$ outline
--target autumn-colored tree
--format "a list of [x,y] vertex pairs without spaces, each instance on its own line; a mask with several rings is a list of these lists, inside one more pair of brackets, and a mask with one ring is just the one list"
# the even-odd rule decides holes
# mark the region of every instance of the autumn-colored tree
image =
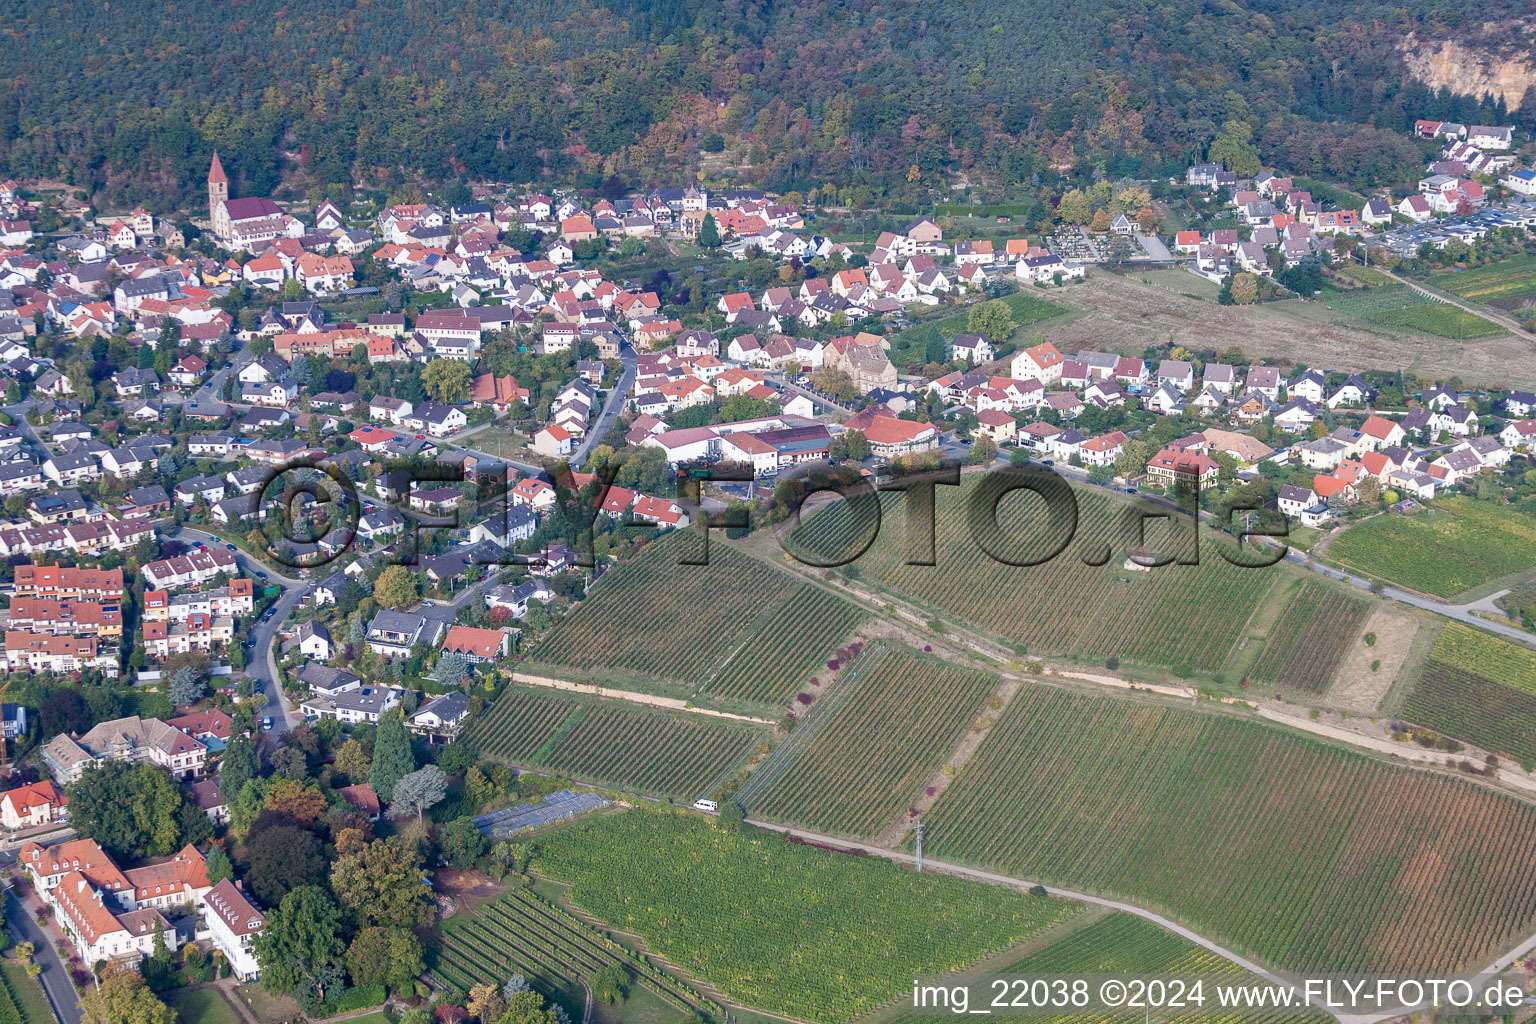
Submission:
[[1150,207],[1142,207],[1136,214],[1136,220],[1141,231],[1145,234],[1151,234],[1155,231],[1159,219],[1155,211]]
[[1077,225],[1087,223],[1093,213],[1090,201],[1086,193],[1079,189],[1072,189],[1063,195],[1057,210],[1060,217],[1065,223]]
[[1239,273],[1234,276],[1231,292],[1233,302],[1239,305],[1250,304],[1256,301],[1258,296],[1258,281],[1254,275],[1247,273]]
[[78,1003],[82,1024],[175,1024],[177,1015],[148,989],[143,977],[136,968],[125,964],[115,964],[105,968],[96,988],[87,992],[80,998]]
[[446,358],[436,358],[427,363],[421,374],[422,385],[433,400],[446,405],[460,404],[468,399],[470,394],[471,372],[469,366],[461,360]]
[[1100,234],[1108,232],[1110,230],[1112,219],[1108,211],[1101,207],[1094,212],[1089,228],[1091,232]]
[[420,580],[418,574],[403,565],[391,565],[382,572],[375,583],[373,597],[382,606],[393,608],[404,608],[416,603],[420,594]]
[[277,779],[272,784],[265,802],[265,809],[284,815],[305,828],[312,827],[328,810],[327,800],[317,787],[298,780],[288,779]]

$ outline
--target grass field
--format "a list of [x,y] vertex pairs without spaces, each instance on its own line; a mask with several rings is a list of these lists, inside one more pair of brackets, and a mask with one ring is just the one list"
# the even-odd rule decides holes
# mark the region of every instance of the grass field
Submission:
[[[1255,979],[1236,964],[1139,916],[1117,912],[1094,919],[1046,946],[987,972],[1006,977],[1079,975],[1083,974],[1150,975],[1232,975],[1235,984]],[[1238,1013],[1186,1015],[1163,1013],[1157,1018],[1165,1024],[1231,1024],[1248,1018]],[[1069,1024],[1095,1024],[1106,1021],[1136,1021],[1137,1015],[1082,1014],[1053,1016],[1031,1016],[1030,1020]],[[920,1024],[934,1020],[932,1016],[897,1012],[877,1015],[871,1024]],[[1305,1020],[1318,1021],[1329,1019],[1319,1015],[1267,1015],[1251,1018],[1278,1024]],[[995,992],[984,989],[989,997]]]
[[1510,755],[1525,765],[1536,764],[1536,651],[1472,627],[1450,622],[1442,632],[1430,654],[1420,680],[1403,707],[1403,716],[1411,721],[1500,754]]
[[[899,369],[914,361],[923,362],[924,358],[920,347],[931,330],[936,330],[947,341],[968,330],[970,306],[965,306],[960,311],[943,318],[915,325],[891,338],[891,360]],[[1015,332],[1015,341],[1029,326],[1068,312],[1067,308],[1042,297],[1036,288],[1005,295],[1002,300],[1008,307],[1019,330]]]
[[1506,506],[1459,495],[1436,499],[1429,514],[1383,514],[1352,526],[1336,537],[1327,556],[1343,565],[1416,591],[1448,599],[1502,577],[1536,566],[1536,517]]
[[1469,783],[1394,766],[1250,720],[1035,686],[1017,694],[981,746],[925,816],[930,855],[1121,898],[1168,913],[1231,949],[1289,970],[1349,973],[1462,969],[1478,964],[1536,926],[1536,891],[1528,883],[1527,868],[1536,854],[1536,809]]
[[171,995],[167,1003],[176,1012],[181,1024],[240,1024],[241,1018],[216,989],[212,989],[181,990]]
[[0,977],[3,981],[5,996],[15,1008],[22,1024],[54,1024],[55,1016],[39,981],[28,976],[23,964],[17,960],[8,958],[0,962]]
[[[1101,660],[1111,656],[1152,665],[1213,672],[1219,668],[1279,570],[1239,569],[1221,558],[1209,538],[1204,538],[1198,565],[1169,565],[1143,573],[1122,568],[1136,534],[1133,506],[1112,499],[1097,489],[1077,489],[1078,514],[1075,535],[1062,553],[1041,564],[1022,567],[1001,562],[982,549],[966,524],[986,519],[990,511],[967,512],[968,501],[988,506],[991,496],[977,476],[967,476],[962,486],[937,489],[936,566],[906,566],[902,532],[887,527],[867,553],[839,571],[850,577],[876,582],[925,606],[973,624],[988,633],[1036,651]],[[994,547],[1013,561],[1043,558],[1069,534],[1063,529],[1045,524],[1044,501],[1026,491],[1002,498],[996,517],[1006,542]],[[838,502],[809,515],[788,542],[823,558],[846,548],[858,522],[848,503]],[[1169,539],[1168,528],[1154,521],[1146,526],[1149,546],[1188,556],[1194,553],[1186,538]],[[899,521],[901,495],[887,496],[886,523]],[[1085,565],[1083,559],[1099,560],[1107,548],[1110,561],[1101,567]]]
[[571,884],[572,903],[615,928],[639,933],[652,951],[747,1005],[813,1022],[846,1022],[907,991],[914,973],[956,971],[1080,912],[1074,904],[935,874],[918,875],[882,859],[851,856],[799,845],[771,833],[722,831],[696,816],[639,809],[558,829],[535,841],[532,870]]
[[1491,337],[1507,333],[1502,327],[1457,307],[1427,296],[1404,285],[1393,284],[1350,291],[1339,291],[1324,296],[1323,301],[1329,308],[1381,326],[1418,331],[1453,340]]
[[[626,969],[637,983],[632,990],[638,998],[644,992],[664,1004],[663,1015],[680,1019],[695,1011],[716,1018],[723,1016],[713,1002],[573,915],[523,888],[513,888],[497,900],[478,905],[473,914],[459,914],[445,922],[430,949],[429,977],[466,993],[475,984],[488,983],[501,986],[512,973],[522,973],[538,992],[573,1009],[577,1020],[585,1001],[582,981],[605,966],[618,965]],[[622,1005],[616,1008],[626,1021],[636,1017]],[[649,1000],[637,998],[624,1000],[638,1005]]]
[[[814,831],[865,837],[875,835],[902,812],[921,784],[938,770],[948,752],[980,713],[997,680],[988,675],[900,649],[884,653],[854,679],[839,678],[821,699],[840,702],[834,713],[748,808],[755,817],[794,824]],[[851,688],[846,696],[836,691]]]
[[709,566],[677,565],[677,558],[698,540],[675,532],[649,545],[634,560],[603,577],[585,600],[530,654],[529,671],[700,700],[730,708],[782,709],[815,668],[863,620],[863,613],[852,605],[716,541],[710,547]]
[[508,687],[476,724],[471,735],[486,757],[521,767],[541,769],[585,781],[657,795],[684,797],[690,801],[706,793],[751,748],[767,736],[765,729],[716,717],[652,708],[615,700]]
[[1467,300],[1507,310],[1517,309],[1525,302],[1536,299],[1536,255],[1522,255],[1464,271],[1447,271],[1435,274],[1432,282],[1438,287]]
[[1369,611],[1368,601],[1308,579],[1287,605],[1274,629],[1274,639],[1268,642],[1249,674],[1255,679],[1299,689],[1319,695],[1327,688],[1337,665],[1350,645]]

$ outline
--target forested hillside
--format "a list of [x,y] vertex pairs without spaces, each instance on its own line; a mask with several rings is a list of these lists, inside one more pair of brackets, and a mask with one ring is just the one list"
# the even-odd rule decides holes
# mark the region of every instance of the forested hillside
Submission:
[[913,195],[955,176],[1001,188],[1091,162],[1115,176],[1161,173],[1212,152],[1231,163],[1271,162],[1301,172],[1365,183],[1412,175],[1421,158],[1401,130],[1420,115],[1508,123],[1501,105],[1436,96],[1407,77],[1398,46],[1407,28],[1430,38],[1513,15],[1506,0],[1447,5],[1426,0],[1394,6],[1299,0],[1101,0],[836,0],[750,3],[743,0],[399,0],[244,0],[240,2],[68,0],[15,7],[0,52],[0,166],[15,176],[65,177],[109,202],[138,198],[162,209],[199,198],[210,153],[217,146],[240,194],[267,194],[285,177],[308,189],[331,183],[554,178],[586,185],[647,183],[696,166],[701,148],[739,157],[743,179],[779,189],[868,185],[871,197]]

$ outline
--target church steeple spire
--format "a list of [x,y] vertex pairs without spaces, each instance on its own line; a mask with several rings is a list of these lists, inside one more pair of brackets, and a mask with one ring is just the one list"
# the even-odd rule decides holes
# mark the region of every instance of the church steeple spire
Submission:
[[218,212],[221,204],[229,198],[229,183],[216,150],[214,151],[207,178],[208,200],[208,221],[217,234]]

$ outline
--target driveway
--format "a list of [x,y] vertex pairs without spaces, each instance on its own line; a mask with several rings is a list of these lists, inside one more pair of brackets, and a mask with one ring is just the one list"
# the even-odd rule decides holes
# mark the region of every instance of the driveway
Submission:
[[8,886],[5,893],[5,918],[12,932],[23,940],[32,942],[35,948],[33,960],[43,968],[39,978],[55,1013],[63,1024],[80,1024],[81,1020],[74,988],[68,978],[67,971],[47,933],[39,925]]

